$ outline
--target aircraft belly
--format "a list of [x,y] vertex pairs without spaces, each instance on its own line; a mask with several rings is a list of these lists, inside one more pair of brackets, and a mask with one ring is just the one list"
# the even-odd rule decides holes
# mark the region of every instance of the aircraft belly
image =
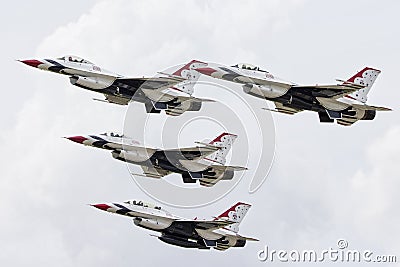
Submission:
[[141,89],[148,98],[155,102],[168,102],[172,101],[175,97],[169,94],[167,94],[159,90],[151,89]]
[[134,219],[135,226],[136,225],[147,229],[156,230],[162,230],[167,228],[171,226],[172,222],[171,220],[168,220],[160,218],[146,218],[138,217]]
[[75,76],[71,76],[70,78],[70,82],[74,85],[78,85],[83,86],[87,88],[95,90],[99,90],[104,89],[109,87],[114,83],[115,79],[116,78],[99,77],[95,77]]
[[263,94],[266,98],[276,98],[281,96],[287,93],[289,89],[289,87],[284,87],[273,85],[262,85],[264,86],[260,86]]
[[209,240],[216,240],[220,239],[223,235],[215,233],[215,232],[208,230],[199,229],[195,229],[195,230],[198,234],[198,235],[204,239]]
[[133,163],[140,163],[145,162],[149,160],[151,156],[152,155],[147,152],[146,148],[140,148],[139,150],[125,151],[121,151],[120,153],[120,157],[122,157],[126,160],[125,161]]
[[325,108],[329,110],[336,111],[341,111],[346,109],[351,105],[341,102],[340,102],[335,99],[320,97],[316,97],[316,98],[321,105]]
[[191,172],[199,172],[203,171],[208,167],[203,164],[194,161],[186,160],[179,160],[179,161],[183,168]]

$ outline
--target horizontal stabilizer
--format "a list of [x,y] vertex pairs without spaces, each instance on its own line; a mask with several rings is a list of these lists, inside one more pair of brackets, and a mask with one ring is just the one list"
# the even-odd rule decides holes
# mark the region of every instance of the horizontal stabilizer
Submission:
[[170,73],[162,72],[157,72],[158,74],[165,75],[174,80],[181,82],[186,80],[186,79],[180,76],[171,74]]
[[248,241],[259,241],[259,239],[254,238],[250,237],[238,236],[239,237]]
[[145,173],[141,174],[137,173],[131,173],[132,175],[137,176],[143,177],[156,178],[162,178],[163,176],[158,174],[152,173]]
[[217,146],[206,143],[201,142],[197,141],[193,142],[196,144],[202,145],[209,148],[213,149],[218,150],[222,148],[221,146]]
[[205,102],[216,102],[216,101],[211,99],[197,98],[192,98],[196,101]]
[[299,111],[292,111],[290,108],[286,109],[273,109],[267,108],[263,108],[261,109],[273,112],[287,114],[292,115],[298,112]]
[[110,103],[110,102],[104,99],[93,98],[91,99],[97,101],[101,102]]
[[364,110],[368,110],[385,111],[392,111],[392,109],[384,107],[380,107],[367,105],[353,104],[352,105],[352,106],[358,109]]
[[335,80],[341,82],[345,85],[353,87],[356,89],[361,89],[367,86],[360,84],[359,84],[344,80],[338,79]]
[[213,168],[218,169],[224,170],[227,171],[241,171],[248,170],[248,168],[247,167],[237,166],[226,166],[216,165],[212,165]]

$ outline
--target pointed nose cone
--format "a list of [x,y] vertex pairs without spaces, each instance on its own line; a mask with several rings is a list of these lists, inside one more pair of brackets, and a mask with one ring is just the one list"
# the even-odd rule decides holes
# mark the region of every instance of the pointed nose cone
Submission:
[[44,64],[44,63],[38,60],[33,59],[31,60],[18,60],[21,62],[27,65],[37,68],[39,65]]
[[112,207],[106,204],[92,204],[90,205],[101,210],[108,211],[106,210]]
[[82,136],[75,136],[71,137],[64,137],[67,139],[77,143],[81,143],[81,145],[84,141],[88,140],[88,139]]
[[212,76],[210,75],[218,70],[212,69],[214,68],[205,67],[203,68],[196,68],[195,70],[205,75]]

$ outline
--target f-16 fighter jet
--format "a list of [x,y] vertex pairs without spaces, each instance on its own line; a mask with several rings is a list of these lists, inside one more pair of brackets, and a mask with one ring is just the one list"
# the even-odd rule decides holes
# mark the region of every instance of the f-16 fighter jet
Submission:
[[367,95],[380,72],[380,70],[367,67],[362,70],[347,80],[336,80],[341,83],[330,85],[299,85],[279,79],[270,73],[257,67],[247,64],[238,64],[231,67],[220,65],[196,68],[197,72],[216,78],[243,84],[243,88],[244,92],[253,96],[273,101],[275,105],[275,109],[268,110],[288,114],[293,114],[306,110],[318,112],[320,122],[334,123],[335,119],[338,124],[347,126],[352,124],[359,120],[374,120],[377,111],[386,111],[390,108],[371,106],[366,104],[367,99]]
[[251,205],[239,202],[217,217],[212,220],[192,220],[179,217],[171,214],[160,207],[140,201],[130,200],[120,203],[92,204],[92,206],[105,211],[131,217],[135,225],[147,229],[159,232],[158,239],[169,244],[187,248],[210,249],[211,247],[218,250],[225,250],[231,247],[244,247],[247,241],[259,241],[256,239],[242,236],[238,234],[240,224],[251,206]]
[[245,167],[231,166],[225,166],[226,161],[226,157],[231,147],[237,136],[229,133],[223,133],[209,143],[196,142],[199,146],[186,148],[170,149],[165,150],[140,146],[139,144],[131,139],[121,135],[104,133],[99,135],[65,137],[70,140],[85,145],[110,150],[112,151],[112,156],[116,159],[141,166],[143,170],[144,174],[133,174],[153,178],[161,178],[172,173],[181,173],[184,183],[194,183],[198,180],[201,186],[211,187],[221,180],[232,180],[235,171],[247,170]]
[[[167,77],[141,78],[135,78],[125,77],[115,73],[106,70],[84,59],[74,56],[64,56],[64,57],[53,59],[43,59],[21,60],[22,63],[39,69],[53,72],[69,76],[71,84],[92,91],[104,94],[106,100],[94,99],[101,101],[123,105],[127,105],[132,100],[144,103],[148,113],[160,113],[162,109],[169,115],[177,116],[187,111],[199,111],[203,102],[212,100],[201,99],[192,97],[194,84],[199,79],[199,74],[191,69],[195,67],[202,67],[204,63],[193,60],[180,69],[171,74],[162,73]],[[168,88],[184,93],[188,96],[181,96],[164,92]]]

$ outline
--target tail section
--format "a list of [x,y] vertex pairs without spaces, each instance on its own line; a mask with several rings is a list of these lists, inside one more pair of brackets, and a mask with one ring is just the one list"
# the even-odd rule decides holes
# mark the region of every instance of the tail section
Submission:
[[204,63],[196,60],[192,60],[181,68],[175,71],[172,75],[177,76],[179,76],[186,79],[186,80],[176,85],[173,89],[192,95],[194,91],[194,86],[200,76],[200,73],[194,70],[194,69],[202,67],[207,66],[207,63]]
[[218,150],[214,153],[208,156],[206,159],[224,165],[226,162],[226,157],[228,154],[233,144],[237,137],[237,135],[229,133],[222,133],[208,144],[214,146],[219,147],[219,150]]
[[379,75],[381,71],[373,68],[366,67],[346,81],[348,82],[362,85],[366,86],[365,87],[349,95],[350,97],[355,99],[363,103],[366,103],[367,99],[367,95],[369,92],[378,75]]
[[215,219],[223,219],[236,222],[225,227],[226,228],[236,233],[239,231],[239,226],[241,222],[247,213],[251,206],[250,204],[242,203],[243,202],[239,202],[224,212]]

